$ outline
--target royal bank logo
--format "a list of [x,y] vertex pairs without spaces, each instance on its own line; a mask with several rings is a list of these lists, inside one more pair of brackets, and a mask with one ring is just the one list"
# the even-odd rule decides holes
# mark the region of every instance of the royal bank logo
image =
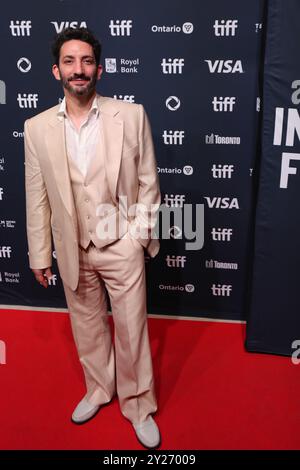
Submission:
[[105,71],[108,73],[116,73],[117,71],[117,62],[116,58],[105,58]]
[[14,229],[16,224],[16,221],[14,220],[0,220],[0,228],[9,229]]
[[185,136],[185,131],[183,130],[168,130],[170,131],[164,130],[163,134],[162,135],[164,144],[167,145],[183,145],[183,140]]
[[0,273],[0,282],[19,284],[20,282],[20,272],[2,272],[4,273]]
[[223,20],[215,20],[215,22],[213,26],[215,36],[219,37],[221,36],[222,37],[235,36],[237,28],[238,28],[238,20],[234,20],[230,19],[226,20],[222,19]]
[[175,59],[170,58],[166,59],[167,58],[163,58],[161,64],[163,74],[182,74],[183,69],[184,65],[184,58],[173,58]]
[[172,95],[167,98],[165,103],[168,110],[172,111],[176,111],[180,108],[181,104],[181,103],[180,99],[176,96]]
[[69,27],[72,28],[82,27],[87,28],[87,23],[84,21],[64,21],[60,22],[52,21],[49,23],[53,24],[54,27],[57,34],[61,33],[64,29],[69,28]]
[[6,85],[4,81],[0,80],[0,104],[6,104]]
[[132,24],[132,20],[110,20],[109,27],[111,36],[130,36],[131,34]]
[[135,95],[113,95],[113,98],[117,100],[120,100],[125,101],[130,103],[134,103],[135,101]]
[[29,20],[12,20],[11,19],[9,28],[10,28],[12,36],[30,36],[31,25],[31,21]]
[[25,93],[21,94],[22,93],[18,93],[17,99],[19,106],[21,109],[28,108],[37,108],[38,98],[38,94],[34,94],[28,93],[30,94]]
[[241,143],[241,138],[236,136],[222,136],[215,134],[211,133],[213,134],[207,135],[205,137],[205,144],[214,145],[212,144],[221,145],[240,145]]
[[213,178],[218,179],[227,179],[228,177],[230,180],[234,171],[234,165],[230,164],[232,165],[224,164],[225,165],[219,164],[213,164],[211,170]]
[[116,58],[106,58],[105,61],[105,71],[108,73],[117,73],[119,72],[123,74],[137,74],[138,72],[138,68],[140,65],[140,60],[139,58],[133,59],[129,59],[121,58],[119,62],[119,67],[118,67]]
[[185,34],[190,34],[194,31],[194,27],[193,23],[189,22],[185,22],[182,26],[176,25],[169,26],[163,25],[152,25],[150,30],[154,33],[179,33],[183,32]]
[[22,73],[26,73],[30,71],[32,66],[31,61],[25,57],[21,57],[17,62],[17,67]]
[[219,228],[213,227],[211,231],[212,240],[215,241],[220,242],[230,242],[233,234],[233,229],[231,228]]
[[211,74],[217,73],[221,73],[225,74],[230,73],[234,74],[235,73],[244,73],[242,62],[241,60],[222,60],[218,59],[213,61],[211,60],[205,60],[208,66],[208,69]]
[[236,104],[236,97],[217,97],[215,96],[212,101],[213,107],[213,111],[216,112],[233,112],[234,105]]
[[165,259],[167,266],[171,268],[184,268],[185,266],[186,260],[186,256],[167,255]]

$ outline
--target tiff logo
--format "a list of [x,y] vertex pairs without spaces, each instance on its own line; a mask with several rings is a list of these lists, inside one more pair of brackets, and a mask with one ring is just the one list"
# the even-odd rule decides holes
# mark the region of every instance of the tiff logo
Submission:
[[114,95],[113,98],[117,100],[122,100],[127,102],[134,103],[135,101],[135,96],[133,95]]
[[23,95],[20,94],[22,93],[18,93],[17,101],[18,101],[20,109],[21,108],[37,108],[38,96],[38,94],[29,94],[23,93]]
[[166,74],[178,74],[176,73],[182,74],[182,70],[184,66],[184,59],[182,58],[173,58],[175,59],[169,58],[170,59],[163,58],[161,64],[163,73]]
[[225,297],[225,296],[229,297],[231,293],[232,289],[232,285],[223,285],[219,284],[217,285],[213,284],[212,287],[211,286],[213,296],[220,296]]
[[184,266],[186,262],[186,256],[179,256],[171,255],[173,256],[167,255],[166,260],[167,266],[173,268],[184,268]]
[[6,86],[4,81],[0,80],[0,104],[6,104]]
[[183,130],[173,130],[175,131],[169,130],[170,131],[164,130],[164,133],[162,134],[163,140],[165,145],[181,145],[183,144],[183,140],[185,136],[185,131]]
[[224,164],[226,165],[218,164],[219,165],[214,164],[211,169],[213,177],[214,178],[220,178],[224,179],[227,178],[231,178],[234,171],[234,165],[230,165]]
[[112,36],[130,36],[131,32],[130,31],[132,27],[132,20],[119,20],[113,21],[115,20],[110,20],[109,28]]
[[238,27],[238,20],[234,20],[230,19],[228,20],[215,20],[214,26],[213,27],[215,32],[215,36],[235,36],[236,30]]
[[165,194],[164,201],[166,207],[183,207],[185,200],[185,195],[179,194],[174,194],[176,195],[170,194],[172,195]]
[[5,365],[6,363],[6,343],[2,340],[0,340],[0,364]]
[[15,21],[11,20],[10,23],[10,28],[12,36],[30,36],[31,22],[30,20],[17,20]]
[[0,258],[10,258],[11,256],[11,251],[12,253],[11,246],[0,246]]
[[4,192],[2,187],[0,187],[0,200],[4,199],[3,198],[3,194]]
[[227,241],[227,242],[231,241],[231,238],[233,233],[233,229],[229,228],[215,228],[213,227],[211,231],[212,239],[215,241]]
[[236,98],[234,97],[219,97],[219,98],[215,96],[212,102],[213,106],[213,110],[216,112],[232,112],[233,110],[233,106],[234,106],[236,102]]
[[58,275],[54,274],[49,278],[48,279],[48,285],[52,285],[55,286],[57,281],[57,276]]

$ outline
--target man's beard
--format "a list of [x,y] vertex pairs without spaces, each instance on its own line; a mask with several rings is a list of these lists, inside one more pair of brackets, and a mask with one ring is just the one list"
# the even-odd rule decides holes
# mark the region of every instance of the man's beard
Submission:
[[[69,91],[72,95],[77,96],[88,96],[95,90],[97,79],[97,72],[96,72],[90,77],[88,77],[83,74],[75,74],[70,78],[69,79],[65,77],[65,76],[61,74],[62,84],[63,82],[63,87]],[[71,80],[75,79],[75,78],[79,79],[80,78],[84,80],[87,80],[87,84],[82,86],[73,86]]]

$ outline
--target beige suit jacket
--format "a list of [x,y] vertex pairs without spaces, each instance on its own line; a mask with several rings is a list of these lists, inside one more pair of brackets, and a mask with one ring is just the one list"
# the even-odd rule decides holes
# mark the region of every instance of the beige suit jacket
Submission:
[[[77,218],[72,191],[66,148],[64,122],[57,118],[58,104],[26,121],[24,129],[27,231],[30,268],[42,269],[52,265],[52,253],[51,230],[53,237],[60,274],[65,283],[73,290],[77,288],[79,275]],[[143,204],[149,212],[149,220],[153,221],[160,202],[160,192],[151,131],[147,116],[142,105],[128,103],[110,98],[98,96],[100,110],[102,119],[105,152],[105,167],[107,180],[112,199],[117,206],[120,196],[127,196],[128,207],[137,203]],[[137,240],[147,249],[150,256],[155,256],[159,250],[159,241],[155,238],[141,238]],[[128,218],[129,224],[145,224],[145,218],[141,221],[137,215]],[[150,223],[149,231],[154,227]]]

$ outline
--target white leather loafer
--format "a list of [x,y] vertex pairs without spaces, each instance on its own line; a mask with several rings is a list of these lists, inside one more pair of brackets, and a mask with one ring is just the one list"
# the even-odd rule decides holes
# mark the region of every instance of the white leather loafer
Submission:
[[88,402],[86,398],[83,398],[79,403],[73,412],[71,420],[76,424],[82,424],[86,422],[92,418],[98,411],[100,407],[100,405],[93,405]]
[[161,438],[160,437],[160,433],[157,425],[151,415],[143,423],[133,424],[134,429],[137,437],[140,442],[144,447],[149,448],[155,448],[159,446]]

